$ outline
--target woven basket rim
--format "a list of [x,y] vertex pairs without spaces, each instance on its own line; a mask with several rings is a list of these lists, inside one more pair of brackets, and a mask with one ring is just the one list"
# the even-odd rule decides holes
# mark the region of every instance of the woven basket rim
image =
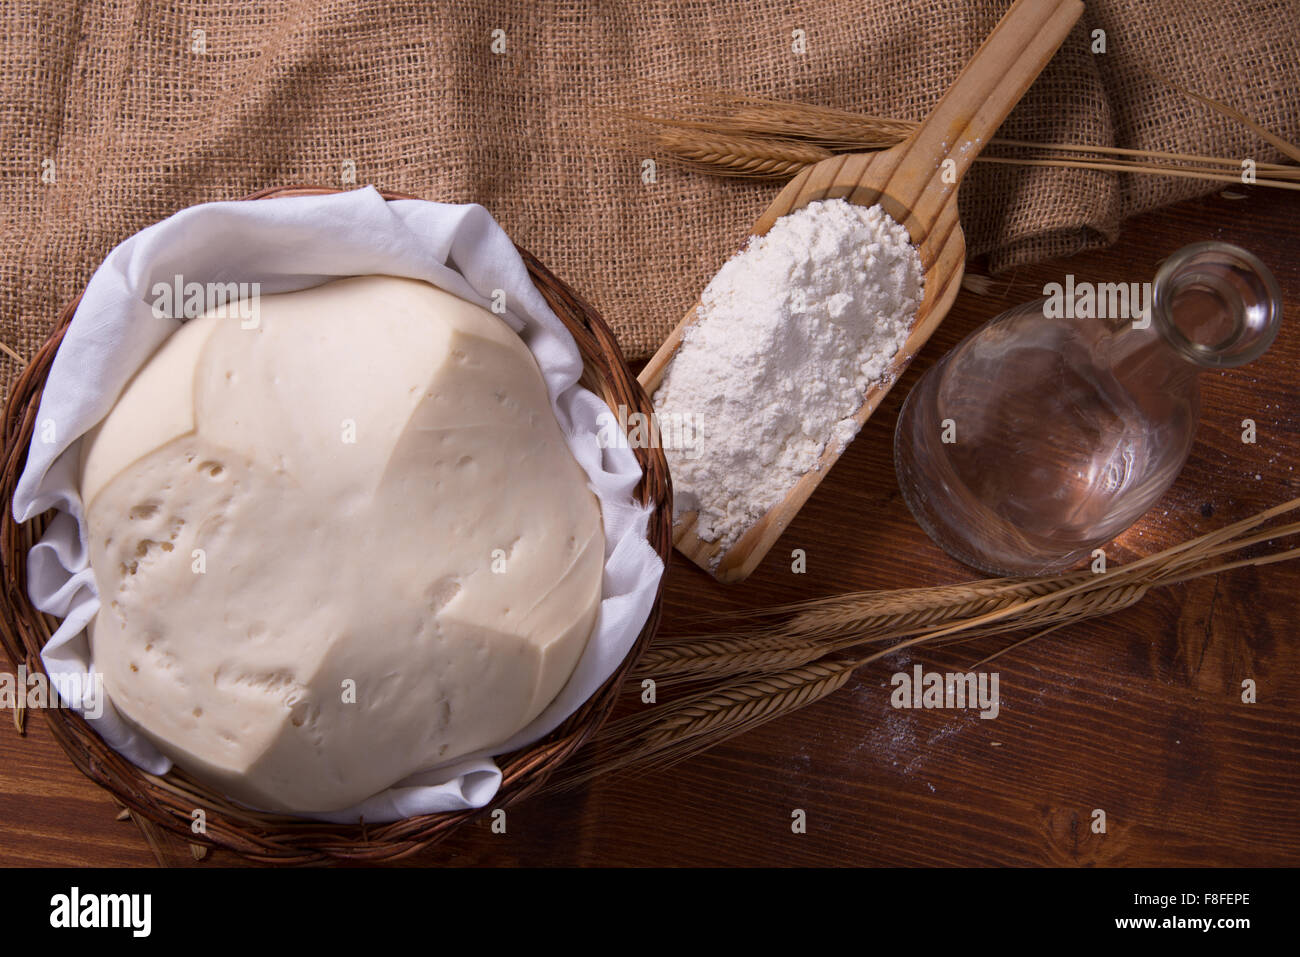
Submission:
[[[619,668],[575,713],[539,742],[495,759],[504,776],[497,794],[486,808],[421,815],[386,824],[336,824],[250,811],[215,793],[177,768],[160,778],[139,769],[109,747],[78,713],[61,707],[44,709],[52,734],[80,771],[110,792],[141,821],[164,828],[191,843],[225,847],[252,860],[303,865],[342,861],[380,862],[404,857],[436,844],[469,821],[491,809],[506,807],[534,792],[609,717],[625,677],[655,633],[661,613],[665,574],[661,579],[649,617]],[[0,520],[0,582],[5,598],[0,604],[0,640],[16,666],[26,665],[30,674],[42,670],[40,651],[60,622],[32,607],[26,591],[26,554],[50,521],[52,510],[20,524],[13,519],[12,500],[18,478],[22,474],[44,384],[57,349],[81,299],[80,294],[61,311],[52,332],[16,381],[3,413],[4,438],[0,482],[5,508]],[[651,402],[631,372],[612,333],[597,311],[531,254],[516,244],[535,286],[574,337],[584,361],[583,383],[611,407],[652,414]],[[647,538],[667,567],[672,547],[672,492],[666,461],[661,448],[634,448],[644,476],[634,492],[641,503],[652,505]],[[247,201],[344,192],[334,187],[297,184],[265,188],[239,199]],[[191,828],[195,808],[205,810],[206,833],[196,835]],[[378,190],[386,201],[420,198],[409,194]]]

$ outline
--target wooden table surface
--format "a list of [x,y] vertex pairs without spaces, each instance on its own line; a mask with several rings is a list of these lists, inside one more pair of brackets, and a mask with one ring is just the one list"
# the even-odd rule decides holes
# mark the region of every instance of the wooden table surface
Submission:
[[[494,835],[485,820],[470,824],[440,846],[403,863],[418,865],[1298,865],[1300,861],[1300,647],[1296,631],[1300,562],[1226,573],[1154,592],[1132,609],[1054,633],[998,659],[1002,708],[996,720],[980,720],[976,711],[896,710],[889,705],[890,675],[918,663],[934,670],[966,669],[984,649],[960,646],[878,661],[831,697],[664,771],[617,774],[575,793],[531,799],[509,810],[507,833]],[[891,462],[892,433],[900,404],[919,374],[969,331],[1007,306],[1038,297],[1046,281],[1149,281],[1159,260],[1185,243],[1219,238],[1252,249],[1274,270],[1285,293],[1287,319],[1270,353],[1250,367],[1202,375],[1203,411],[1196,445],[1180,480],[1154,509],[1107,550],[1111,562],[1131,560],[1300,495],[1300,385],[1300,194],[1254,188],[1244,200],[1215,196],[1143,216],[1127,225],[1118,246],[996,277],[987,296],[963,291],[948,319],[750,581],[722,586],[682,559],[669,570],[661,635],[682,631],[699,611],[758,606],[861,589],[931,585],[979,578],[947,557],[921,533],[900,499]],[[134,824],[118,821],[111,797],[79,775],[53,741],[42,714],[29,712],[27,736],[18,737],[7,714],[0,724],[0,865],[153,865],[154,857]],[[220,850],[196,865],[183,841],[167,839],[167,863],[205,867],[245,863]],[[795,547],[807,550],[807,574],[792,574],[789,555]],[[1256,704],[1241,702],[1241,683],[1249,677],[1259,686]],[[1257,422],[1258,443],[1242,444],[1241,421]],[[806,811],[807,833],[792,833],[792,810]],[[1095,808],[1106,813],[1106,834],[1090,829]]]

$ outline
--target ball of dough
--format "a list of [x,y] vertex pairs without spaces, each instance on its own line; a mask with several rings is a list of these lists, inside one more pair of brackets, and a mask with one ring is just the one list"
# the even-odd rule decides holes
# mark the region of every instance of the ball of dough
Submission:
[[257,324],[211,313],[183,324],[132,379],[108,416],[83,443],[81,486],[100,610],[90,630],[94,662],[117,709],[175,763],[236,800],[267,810],[313,812],[346,809],[411,774],[501,744],[534,719],[564,686],[586,646],[599,606],[605,549],[599,507],[554,418],[540,370],[526,345],[499,317],[423,282],[369,275],[340,280],[299,292],[261,297]]

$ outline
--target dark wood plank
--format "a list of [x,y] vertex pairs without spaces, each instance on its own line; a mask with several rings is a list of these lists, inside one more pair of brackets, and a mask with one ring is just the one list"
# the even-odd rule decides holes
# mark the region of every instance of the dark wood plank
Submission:
[[[988,722],[969,712],[895,710],[888,704],[889,676],[914,662],[942,670],[969,665],[987,650],[975,644],[900,656],[865,670],[830,698],[663,772],[611,776],[579,793],[538,798],[511,810],[505,836],[476,823],[406,864],[569,865],[918,865],[998,864],[1207,865],[1300,865],[1300,644],[1294,640],[1300,564],[1231,572],[1154,593],[1133,609],[1051,635],[1000,659],[1002,714]],[[1203,376],[1204,410],[1197,445],[1179,482],[1148,515],[1108,550],[1112,562],[1138,557],[1300,494],[1300,383],[1300,257],[1295,233],[1300,196],[1254,190],[1246,201],[1212,197],[1140,217],[1114,248],[997,276],[987,297],[963,292],[948,319],[755,575],[743,585],[723,586],[684,561],[671,569],[662,634],[678,633],[702,610],[741,608],[865,588],[928,585],[974,578],[930,543],[915,525],[898,496],[891,460],[892,431],[899,406],[919,374],[961,338],[1004,307],[1039,296],[1044,283],[1071,273],[1092,281],[1147,281],[1161,258],[1185,243],[1213,238],[1236,242],[1256,252],[1275,270],[1285,292],[1288,317],[1270,354],[1248,368]],[[149,864],[153,858],[133,824],[116,822],[113,801],[75,771],[34,714],[27,738],[17,738],[6,715],[0,725],[0,864]],[[1249,676],[1260,685],[1259,703],[1241,704],[1239,683]],[[808,574],[791,574],[788,555],[796,547],[808,550]],[[1258,422],[1258,444],[1241,444],[1240,421],[1249,416]],[[1093,808],[1107,811],[1108,833],[1097,836],[1089,827]],[[193,863],[182,841],[170,841],[170,863]],[[791,810],[807,811],[808,834],[791,833]],[[240,864],[232,854],[215,852],[200,866]]]

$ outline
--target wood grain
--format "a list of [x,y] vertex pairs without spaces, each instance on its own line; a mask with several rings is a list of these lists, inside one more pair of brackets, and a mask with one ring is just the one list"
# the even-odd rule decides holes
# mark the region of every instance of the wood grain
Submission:
[[[927,118],[900,145],[878,152],[834,156],[806,168],[787,184],[755,224],[751,235],[764,236],[779,219],[816,201],[839,198],[864,207],[877,204],[907,229],[925,270],[925,291],[908,337],[879,384],[868,390],[854,419],[860,426],[866,422],[947,314],[960,286],[966,257],[965,239],[959,224],[958,189],[965,172],[1063,42],[1084,8],[1081,0],[1016,0]],[[724,552],[718,540],[706,541],[697,534],[697,512],[685,512],[674,525],[674,543],[679,552],[723,582],[740,582],[750,575],[841,456],[841,450],[829,443],[814,468],[805,473],[786,495]],[[698,320],[700,305],[697,301],[644,368],[638,380],[651,395],[659,387],[687,329]]]
[[[510,810],[505,835],[478,821],[407,865],[656,866],[977,865],[1298,866],[1300,861],[1300,646],[1295,637],[1300,562],[1229,573],[1155,593],[1124,613],[1060,631],[998,660],[1003,710],[995,721],[971,713],[893,710],[888,701],[889,677],[914,662],[936,670],[968,665],[993,649],[980,643],[884,662],[859,672],[842,692],[661,773],[615,775],[575,794],[530,799]],[[751,607],[859,589],[932,585],[974,577],[925,538],[899,499],[890,456],[897,409],[918,375],[962,337],[1004,308],[1039,296],[1046,281],[1147,281],[1164,255],[1187,243],[1208,239],[1234,242],[1261,255],[1283,285],[1286,315],[1277,341],[1264,358],[1248,367],[1203,375],[1203,413],[1193,454],[1177,483],[1147,516],[1107,549],[1113,563],[1142,556],[1300,493],[1300,241],[1300,195],[1236,188],[1251,195],[1240,202],[1216,197],[1149,214],[1129,223],[1116,247],[995,276],[989,296],[962,291],[942,326],[754,575],[742,585],[722,585],[686,561],[670,569],[662,635],[681,634],[701,612]],[[149,865],[154,860],[135,825],[118,821],[111,798],[77,773],[49,736],[43,715],[30,713],[26,739],[15,735],[9,714],[0,714],[0,865]],[[168,839],[167,860],[177,866],[240,866],[238,857],[218,851],[196,865],[184,843]],[[1240,682],[1250,676],[1260,685],[1258,704],[1241,704]],[[792,834],[789,814],[797,807],[808,812],[808,834]],[[790,550],[807,549],[808,574],[791,574]],[[1243,445],[1240,422],[1248,416],[1257,422],[1259,443]],[[1095,808],[1107,811],[1108,833],[1094,835],[1089,826]]]

